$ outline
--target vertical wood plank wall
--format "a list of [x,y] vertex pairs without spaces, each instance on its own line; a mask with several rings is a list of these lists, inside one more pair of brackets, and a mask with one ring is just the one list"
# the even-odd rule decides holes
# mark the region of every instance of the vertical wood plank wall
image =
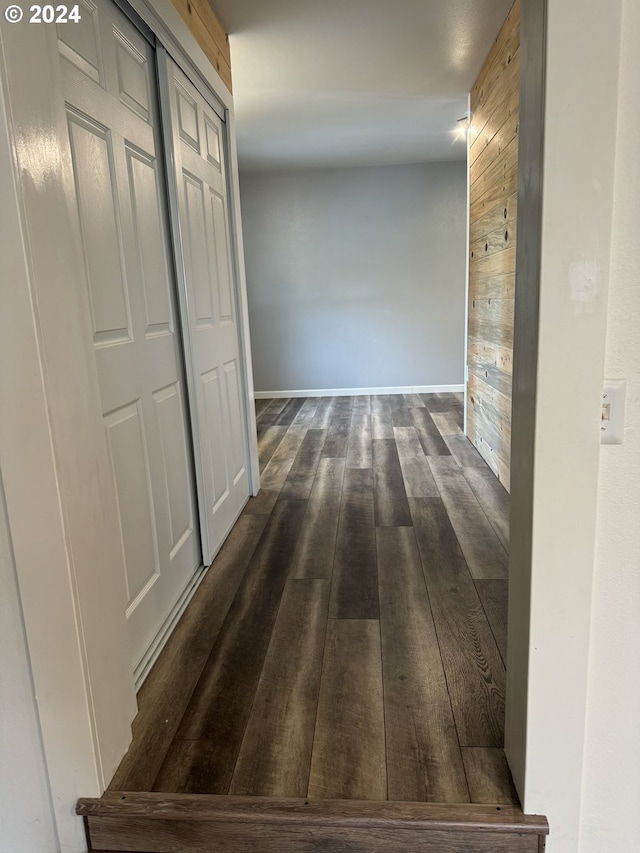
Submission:
[[228,37],[207,0],[171,0],[172,4],[187,24],[194,37],[218,73],[229,90],[232,91],[230,52]]
[[468,400],[467,435],[506,488],[510,487],[511,405],[517,209],[516,203],[518,162],[520,0],[516,0],[472,88],[470,105],[472,116],[469,134],[470,208],[470,239],[467,382]]

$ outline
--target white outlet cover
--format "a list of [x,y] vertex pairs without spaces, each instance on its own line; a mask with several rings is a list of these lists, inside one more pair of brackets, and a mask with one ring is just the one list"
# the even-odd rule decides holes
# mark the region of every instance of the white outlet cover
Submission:
[[607,406],[608,419],[603,418],[601,422],[601,444],[622,444],[624,436],[624,424],[626,385],[626,380],[609,380],[605,378],[602,397],[602,410],[603,416]]

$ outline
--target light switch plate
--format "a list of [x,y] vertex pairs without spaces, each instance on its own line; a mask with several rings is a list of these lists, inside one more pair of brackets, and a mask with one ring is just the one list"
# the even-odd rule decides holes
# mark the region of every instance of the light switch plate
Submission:
[[605,380],[602,397],[601,428],[601,444],[622,444],[624,436],[624,419],[626,384],[626,380]]

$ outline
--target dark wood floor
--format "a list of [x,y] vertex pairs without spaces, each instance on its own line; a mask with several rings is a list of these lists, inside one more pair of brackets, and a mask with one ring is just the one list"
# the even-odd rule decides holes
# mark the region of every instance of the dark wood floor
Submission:
[[503,752],[507,585],[508,495],[462,433],[462,396],[417,394],[256,401],[263,490],[251,499],[141,690],[133,744],[109,787],[114,790],[442,802],[517,803]]

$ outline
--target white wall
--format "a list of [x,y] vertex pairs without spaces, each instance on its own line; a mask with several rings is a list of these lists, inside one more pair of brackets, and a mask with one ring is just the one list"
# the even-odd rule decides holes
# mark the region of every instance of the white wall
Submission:
[[[544,157],[539,305],[528,304],[529,316],[516,310],[516,339],[519,322],[537,321],[537,335],[525,334],[514,369],[514,449],[522,443],[520,410],[535,401],[532,478],[513,477],[510,604],[531,606],[510,609],[507,746],[526,811],[547,814],[551,825],[548,853],[630,853],[638,848],[638,564],[638,414],[630,412],[625,446],[600,448],[601,393],[605,369],[605,342],[608,331],[607,373],[631,380],[632,404],[638,400],[637,120],[638,74],[638,14],[635,0],[626,5],[624,53],[620,70],[622,0],[548,0],[547,78],[544,105]],[[534,22],[545,10],[539,0],[523,0],[523,22]],[[520,143],[536,131],[525,111]],[[529,64],[525,27],[522,62]],[[529,539],[530,571],[522,543]],[[616,92],[622,82],[620,113]],[[523,195],[523,211],[533,198]]]
[[51,798],[31,672],[4,497],[4,491],[0,480],[0,673],[0,789],[0,853],[16,853],[21,850],[30,853],[56,853],[58,846],[52,811]]
[[597,543],[592,616],[580,853],[599,853],[606,850],[631,853],[640,847],[640,337],[638,322],[640,315],[640,146],[640,119],[637,106],[640,102],[640,4],[626,0],[623,7],[622,35],[611,268],[609,290],[605,371],[607,378],[627,378],[626,418],[624,444],[601,446],[598,498]]
[[453,163],[290,172],[250,173],[240,176],[255,386],[258,391],[461,384],[463,379],[466,236],[466,165]]

